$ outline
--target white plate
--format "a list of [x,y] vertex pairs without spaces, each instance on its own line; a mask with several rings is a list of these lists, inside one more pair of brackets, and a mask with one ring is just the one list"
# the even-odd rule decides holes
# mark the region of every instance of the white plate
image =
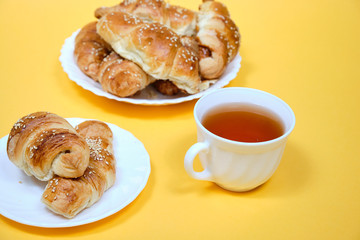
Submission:
[[139,93],[132,97],[122,98],[103,91],[101,85],[85,75],[78,67],[73,56],[75,38],[80,30],[76,30],[70,37],[66,39],[61,51],[61,55],[59,59],[65,72],[68,74],[69,78],[83,88],[92,92],[97,95],[124,102],[143,105],[166,105],[179,103],[196,99],[213,90],[226,86],[231,80],[235,78],[240,68],[241,56],[238,54],[235,58],[227,67],[226,70],[220,79],[208,89],[199,93],[192,95],[186,95],[182,93],[172,96],[166,96],[159,93],[151,86],[149,86]]
[[[52,212],[40,201],[41,197],[47,182],[42,182],[33,177],[28,176],[8,159],[6,148],[8,136],[3,137],[0,141],[0,214],[17,222],[33,226],[52,228],[71,227],[90,223],[104,218],[118,212],[134,200],[140,193],[146,185],[150,172],[150,161],[149,156],[142,143],[127,131],[108,123],[108,125],[113,132],[114,139],[113,143],[116,162],[116,181],[114,185],[104,193],[101,199],[89,208],[85,209],[72,219],[67,219]],[[68,121],[74,126],[82,122],[87,119],[71,118]]]

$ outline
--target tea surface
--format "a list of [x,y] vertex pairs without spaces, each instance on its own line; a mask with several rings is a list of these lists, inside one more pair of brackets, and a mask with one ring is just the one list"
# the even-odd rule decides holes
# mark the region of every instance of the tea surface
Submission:
[[281,120],[273,113],[261,107],[254,105],[239,105],[234,104],[234,105],[219,106],[209,111],[204,117],[202,123],[205,128],[216,135],[230,140],[242,142],[262,142],[271,140],[281,136],[284,132]]

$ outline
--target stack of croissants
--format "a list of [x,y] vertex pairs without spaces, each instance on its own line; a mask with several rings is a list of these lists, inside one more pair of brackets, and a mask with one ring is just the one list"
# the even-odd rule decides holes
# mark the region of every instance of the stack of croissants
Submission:
[[99,200],[105,191],[111,187],[115,182],[116,174],[115,166],[116,162],[113,151],[112,140],[113,142],[113,134],[108,125],[100,121],[91,120],[85,121],[73,128],[67,120],[55,114],[46,112],[36,112],[23,117],[16,122],[12,128],[8,138],[7,147],[7,152],[9,159],[29,176],[33,176],[42,181],[47,181],[47,185],[40,200],[52,211],[67,218],[72,218],[84,209],[89,207]]
[[224,4],[210,0],[203,0],[198,12],[172,5],[161,0],[125,0],[119,4],[111,7],[101,7],[95,10],[95,16],[98,20],[90,23],[83,27],[77,35],[75,39],[74,58],[80,70],[94,80],[100,83],[103,90],[119,97],[131,97],[151,84],[160,93],[166,95],[174,95],[180,92],[187,94],[195,94],[208,88],[221,77],[229,63],[234,59],[238,52],[240,44],[240,35],[237,27],[230,17],[229,12]]

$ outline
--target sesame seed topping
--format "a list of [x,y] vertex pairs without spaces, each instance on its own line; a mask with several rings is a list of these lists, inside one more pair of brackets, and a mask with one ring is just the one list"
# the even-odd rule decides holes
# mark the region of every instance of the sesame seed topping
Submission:
[[94,138],[96,139],[89,138],[85,138],[86,141],[89,146],[90,150],[90,156],[95,160],[101,161],[104,160],[108,151],[107,150],[102,148],[102,139],[100,138]]

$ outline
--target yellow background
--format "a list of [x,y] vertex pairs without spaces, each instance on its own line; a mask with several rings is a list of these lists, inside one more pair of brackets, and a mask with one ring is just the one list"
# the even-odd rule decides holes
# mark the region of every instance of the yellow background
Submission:
[[[239,27],[242,36],[240,52],[243,59],[239,74],[228,86],[239,86],[260,89],[280,97],[290,105],[295,112],[297,123],[290,137],[281,163],[274,175],[267,183],[253,191],[245,193],[234,193],[223,190],[212,183],[194,180],[187,175],[183,167],[183,159],[186,151],[196,140],[196,129],[192,111],[196,100],[169,106],[141,106],[123,103],[97,96],[73,83],[63,71],[58,59],[64,40],[76,30],[94,19],[93,10],[102,5],[107,6],[116,4],[117,0],[64,0],[60,1],[38,0],[0,0],[0,137],[7,135],[13,124],[21,117],[32,112],[46,110],[64,117],[94,118],[115,124],[132,133],[144,144],[150,156],[152,171],[147,185],[139,197],[124,209],[110,217],[87,225],[65,229],[45,229],[23,225],[0,216],[0,239],[110,239],[360,239],[360,110],[360,0],[305,0],[299,1],[277,0],[222,0],[228,7],[232,17]],[[196,10],[201,0],[172,0],[169,2]]]

